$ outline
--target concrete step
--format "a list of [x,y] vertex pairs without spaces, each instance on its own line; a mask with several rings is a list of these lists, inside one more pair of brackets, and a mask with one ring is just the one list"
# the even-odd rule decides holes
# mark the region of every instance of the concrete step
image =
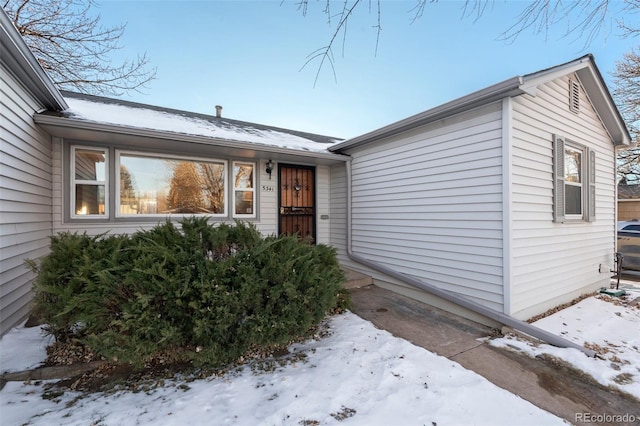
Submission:
[[343,287],[347,289],[351,289],[365,287],[374,283],[372,277],[346,268],[344,270],[347,277],[346,281],[343,283]]

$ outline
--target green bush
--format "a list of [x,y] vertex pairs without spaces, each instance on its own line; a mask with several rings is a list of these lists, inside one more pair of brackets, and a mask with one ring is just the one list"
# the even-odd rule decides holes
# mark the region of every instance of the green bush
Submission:
[[51,238],[51,254],[37,262],[27,262],[36,273],[34,309],[57,340],[75,339],[109,359],[139,365],[158,357],[172,356],[176,362],[190,361],[215,366],[226,364],[253,349],[277,347],[304,336],[331,310],[346,302],[340,285],[345,278],[336,260],[335,249],[322,245],[311,246],[292,236],[263,238],[253,225],[242,224],[211,226],[205,218],[189,218],[180,222],[180,229],[170,222],[127,236],[102,235],[95,237],[63,233]]

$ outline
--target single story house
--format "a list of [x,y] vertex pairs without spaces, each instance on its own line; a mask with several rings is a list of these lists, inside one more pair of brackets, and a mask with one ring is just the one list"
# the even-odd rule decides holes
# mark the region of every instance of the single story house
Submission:
[[628,185],[630,184],[619,183],[618,186],[618,216],[617,214],[618,221],[623,221],[640,220],[640,184]]
[[126,233],[192,214],[206,215],[214,222],[251,220],[263,234],[297,233],[337,248],[342,266],[373,276],[378,284],[454,310],[458,306],[407,284],[416,278],[446,293],[516,318],[525,318],[607,284],[615,250],[615,149],[630,144],[628,133],[591,56],[521,77],[517,77],[345,142],[335,138],[228,119],[220,111],[206,115],[57,90],[4,13],[0,12],[1,65],[0,252],[0,335],[27,318],[33,275],[24,267],[24,259],[46,255],[50,236],[62,231]]

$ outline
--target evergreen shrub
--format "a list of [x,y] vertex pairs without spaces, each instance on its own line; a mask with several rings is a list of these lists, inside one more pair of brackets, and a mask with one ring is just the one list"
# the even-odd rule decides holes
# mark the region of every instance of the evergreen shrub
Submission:
[[36,274],[34,310],[57,340],[76,339],[107,359],[140,365],[159,357],[177,362],[191,361],[211,366],[219,366],[233,361],[251,350],[274,348],[306,335],[330,310],[349,304],[341,285],[344,278],[333,248],[301,242],[294,236],[262,237],[253,224],[240,223],[211,226],[205,217],[182,219],[180,228],[169,221],[131,235],[107,235],[93,236],[63,233],[51,238],[51,253],[39,261],[27,261]]

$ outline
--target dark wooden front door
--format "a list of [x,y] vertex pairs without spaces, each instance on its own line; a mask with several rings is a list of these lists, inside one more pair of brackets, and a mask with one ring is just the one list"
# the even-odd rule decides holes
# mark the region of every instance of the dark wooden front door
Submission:
[[297,235],[301,238],[309,239],[313,242],[316,238],[315,221],[315,168],[311,167],[287,165],[279,164],[279,234]]

